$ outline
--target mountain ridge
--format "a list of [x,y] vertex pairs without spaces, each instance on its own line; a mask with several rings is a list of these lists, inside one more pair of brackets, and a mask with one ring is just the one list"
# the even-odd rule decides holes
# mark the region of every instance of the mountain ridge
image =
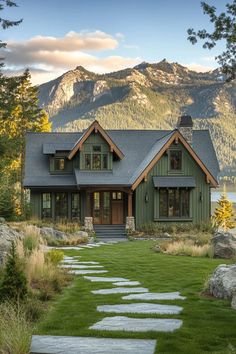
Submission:
[[236,132],[236,82],[227,83],[219,68],[202,74],[189,69],[177,63],[170,63],[164,59],[158,63],[141,63],[133,67],[109,73],[99,74],[91,72],[80,66],[63,74],[57,78],[39,86],[39,96],[40,106],[46,109],[53,124],[53,129],[61,131],[74,131],[86,128],[94,119],[98,119],[104,128],[121,129],[170,129],[175,126],[178,116],[182,114],[190,114],[194,120],[194,124],[197,129],[210,129],[222,170],[222,175],[227,179],[234,180],[233,176],[236,170],[236,140],[234,136]]

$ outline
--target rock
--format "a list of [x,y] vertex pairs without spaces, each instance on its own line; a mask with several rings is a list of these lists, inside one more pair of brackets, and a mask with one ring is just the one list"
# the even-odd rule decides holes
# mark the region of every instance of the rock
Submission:
[[88,233],[85,231],[77,231],[73,234],[79,237],[88,237]]
[[212,239],[213,250],[214,252],[214,256],[220,258],[225,258],[227,259],[232,258],[236,256],[236,237],[232,234],[228,232],[226,232],[220,231],[222,232],[217,232]]
[[235,311],[236,309],[236,295],[235,293],[232,299],[231,306]]
[[213,273],[209,281],[209,287],[210,293],[214,296],[218,298],[227,299],[232,299],[234,295],[235,293],[236,295],[236,264],[231,265],[227,265],[223,264],[217,267]]
[[172,238],[172,237],[169,233],[165,232],[162,236],[164,238]]
[[22,238],[23,236],[21,233],[13,229],[6,224],[0,223],[0,264],[3,263],[5,256],[11,245],[11,242]]
[[62,240],[66,240],[68,239],[68,235],[65,233],[61,231],[53,229],[54,228],[48,227],[42,227],[40,230],[40,234],[43,236],[47,237],[51,237]]
[[4,217],[0,217],[0,224],[4,224],[6,221]]

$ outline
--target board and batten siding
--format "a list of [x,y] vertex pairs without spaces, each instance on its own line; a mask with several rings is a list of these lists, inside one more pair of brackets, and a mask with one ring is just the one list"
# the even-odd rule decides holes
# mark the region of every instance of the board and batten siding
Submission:
[[[159,189],[154,188],[153,179],[154,176],[194,176],[196,183],[196,187],[190,190],[190,218],[182,221],[187,221],[196,223],[209,220],[210,216],[210,185],[207,183],[205,175],[199,166],[180,142],[177,146],[174,143],[170,148],[161,158],[152,169],[147,176],[147,181],[142,181],[135,191],[135,212],[136,226],[137,228],[143,224],[149,222],[169,222],[165,219],[162,221],[159,218]],[[173,173],[169,167],[169,158],[168,151],[177,149],[182,151],[182,172]],[[181,218],[175,218],[174,222],[179,221],[181,222]],[[173,222],[173,220],[169,221]]]

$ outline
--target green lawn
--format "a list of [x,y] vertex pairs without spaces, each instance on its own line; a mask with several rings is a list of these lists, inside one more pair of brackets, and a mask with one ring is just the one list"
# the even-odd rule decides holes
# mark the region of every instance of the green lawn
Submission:
[[[111,287],[111,284],[103,283],[93,283],[78,276],[72,286],[66,289],[54,302],[50,311],[39,325],[37,332],[39,334],[112,337],[133,338],[144,338],[157,339],[157,346],[156,353],[179,353],[183,354],[218,353],[236,353],[236,312],[231,309],[229,301],[223,301],[208,297],[204,297],[200,294],[204,284],[209,275],[218,264],[225,263],[225,260],[216,260],[175,256],[169,256],[152,252],[153,243],[148,241],[136,241],[123,243],[79,251],[67,251],[66,255],[81,255],[83,261],[89,260],[98,261],[109,271],[108,276],[126,277],[132,280],[137,280],[141,282],[141,286],[147,287],[151,291],[159,292],[174,291],[179,291],[188,298],[184,301],[153,301],[157,303],[165,303],[182,305],[184,309],[181,315],[171,316],[183,320],[183,325],[180,330],[168,334],[151,332],[141,333],[113,332],[101,332],[89,330],[88,327],[106,316],[112,316],[112,314],[98,313],[96,309],[96,305],[126,303],[121,299],[121,295],[92,295],[91,290]],[[143,315],[127,315],[131,317],[148,317]],[[169,317],[152,315],[152,317]]]

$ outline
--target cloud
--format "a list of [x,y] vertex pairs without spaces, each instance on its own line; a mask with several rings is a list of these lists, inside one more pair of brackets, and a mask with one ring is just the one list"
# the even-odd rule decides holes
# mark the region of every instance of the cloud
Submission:
[[118,47],[119,43],[124,37],[120,32],[113,36],[99,30],[92,32],[83,31],[78,33],[71,31],[67,33],[64,37],[60,38],[45,36],[36,36],[24,41],[8,41],[7,49],[0,52],[5,58],[6,68],[10,74],[16,72],[21,72],[27,67],[32,68],[32,82],[37,83],[44,82],[46,77],[52,79],[66,71],[74,68],[79,65],[84,66],[87,70],[103,73],[122,69],[133,66],[140,62],[140,58],[125,57],[117,55],[111,55],[104,57],[99,56],[94,52],[101,52],[109,50],[113,51]]

